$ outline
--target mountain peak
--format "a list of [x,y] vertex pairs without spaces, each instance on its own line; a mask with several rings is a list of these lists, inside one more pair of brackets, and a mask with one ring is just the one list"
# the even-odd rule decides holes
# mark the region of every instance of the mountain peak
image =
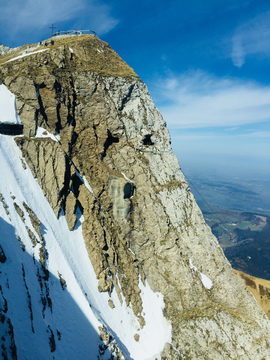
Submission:
[[[25,45],[18,48],[4,51],[0,57],[0,64],[3,68],[7,67],[9,71],[15,66],[9,62],[15,62],[20,64],[20,70],[23,71],[23,68],[31,65],[31,68],[28,68],[28,72],[33,71],[37,74],[42,74],[46,71],[43,65],[45,61],[48,68],[57,67],[62,68],[63,62],[65,62],[65,69],[70,70],[76,68],[80,71],[92,71],[104,76],[138,77],[135,73],[119,56],[108,44],[92,34],[85,35],[70,35],[56,36],[32,45]],[[33,55],[37,63],[32,60]],[[59,57],[63,58],[61,63]]]
[[[15,276],[26,300],[33,299],[36,290],[28,285],[27,273],[42,272],[42,289],[54,287],[58,278],[62,291],[68,291],[107,347],[119,358],[144,360],[162,357],[168,359],[260,359],[269,357],[269,321],[241,280],[234,272],[202,216],[170,145],[170,136],[163,118],[154,105],[146,86],[126,63],[105,43],[93,35],[82,35],[48,39],[40,44],[23,47],[16,52],[0,57],[0,81],[16,98],[16,112],[24,126],[24,135],[13,139],[1,135],[2,169],[7,169],[10,184],[2,176],[0,191],[2,195],[2,220],[15,230],[9,232],[11,240],[6,237],[1,238],[1,246],[6,258],[6,278],[10,279],[8,264],[14,261],[10,244],[16,245],[16,255],[24,266],[23,279],[19,267]],[[50,346],[44,353],[53,352],[55,359],[76,357],[73,349],[69,354],[57,339],[57,321],[64,322],[60,311],[55,313],[48,307],[42,308],[43,302],[33,301],[29,315],[29,331],[28,350],[38,337],[32,330],[38,326],[47,332]],[[89,347],[65,332],[69,345],[90,351]],[[3,297],[13,304],[7,287],[3,285]],[[18,320],[10,312],[5,313],[12,325]],[[18,329],[14,333],[14,342],[19,344],[21,334]],[[57,295],[51,296],[52,309],[58,306]],[[22,357],[22,349],[17,345],[18,358]],[[42,314],[44,321],[36,320],[36,314]],[[101,344],[95,339],[95,350]],[[39,283],[37,274],[33,281]],[[104,349],[104,360],[108,354]]]

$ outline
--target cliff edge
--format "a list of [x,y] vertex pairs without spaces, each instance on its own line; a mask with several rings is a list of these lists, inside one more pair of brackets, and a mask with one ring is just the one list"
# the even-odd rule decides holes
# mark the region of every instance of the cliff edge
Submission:
[[[149,286],[152,292],[160,295],[164,302],[163,313],[167,335],[160,340],[160,355],[155,353],[149,354],[144,358],[181,359],[240,359],[261,360],[270,358],[270,322],[242,281],[234,272],[210,229],[206,224],[180,168],[178,161],[171,148],[169,132],[161,115],[154,105],[146,86],[129,66],[106,43],[91,35],[82,35],[75,37],[56,38],[23,54],[26,48],[0,56],[0,84],[5,85],[16,98],[16,109],[24,128],[24,135],[15,139],[23,157],[57,217],[64,216],[71,232],[81,225],[86,249],[98,280],[98,291],[106,293],[113,313],[117,300],[131,309],[137,320],[134,348],[139,347],[144,336],[149,343],[158,341],[146,332],[148,322],[155,324],[155,314],[147,315],[142,297],[142,289]],[[117,334],[114,320],[107,319],[107,325],[118,338],[118,344],[126,358],[136,358],[129,348],[129,342]],[[83,214],[83,223],[79,221],[78,213]],[[118,296],[112,301],[113,294]]]

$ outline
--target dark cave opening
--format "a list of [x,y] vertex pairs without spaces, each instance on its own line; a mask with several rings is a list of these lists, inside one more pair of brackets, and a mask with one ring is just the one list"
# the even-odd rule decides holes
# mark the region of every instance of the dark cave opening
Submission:
[[145,135],[145,136],[143,140],[143,145],[150,146],[154,145],[154,144],[151,139],[152,134],[149,134]]
[[101,160],[106,156],[106,152],[110,146],[114,143],[118,143],[119,142],[119,138],[118,137],[114,137],[111,133],[110,130],[107,130],[107,134],[108,134],[107,138],[104,144],[104,150],[102,154],[101,155]]
[[134,185],[131,183],[126,183],[124,187],[124,199],[129,199],[133,196],[134,192]]

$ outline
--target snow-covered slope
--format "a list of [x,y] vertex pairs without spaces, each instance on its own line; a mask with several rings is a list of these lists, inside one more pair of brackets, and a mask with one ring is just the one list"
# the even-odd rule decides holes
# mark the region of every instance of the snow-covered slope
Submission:
[[[126,357],[139,360],[156,358],[166,342],[171,340],[171,327],[162,314],[163,301],[162,295],[152,292],[148,285],[144,286],[140,281],[146,324],[142,331],[131,309],[120,303],[115,291],[112,292],[113,310],[108,304],[108,294],[99,292],[95,274],[85,248],[80,222],[71,233],[63,215],[58,220],[29,169],[22,166],[22,157],[12,137],[0,135],[0,192],[7,207],[8,216],[0,203],[0,243],[7,259],[1,266],[1,284],[4,297],[7,301],[8,307],[7,315],[10,319],[14,329],[14,338],[19,359],[75,359],[98,358],[103,351],[100,347],[104,348],[99,338],[100,330],[104,323],[118,342]],[[28,205],[40,221],[47,254],[46,268],[49,272],[48,280],[40,263],[39,252],[41,244],[33,245],[26,227],[32,231],[36,239],[39,239],[23,203]],[[25,222],[21,219],[13,204],[17,204],[24,213]],[[110,354],[108,350],[102,359],[110,358]],[[60,274],[66,285],[61,287]],[[140,336],[138,343],[134,338],[135,333]],[[83,222],[83,215],[79,219]]]
[[[7,206],[8,215],[4,212],[4,207],[0,205],[1,225],[1,232],[0,237],[1,245],[7,259],[5,263],[1,265],[1,283],[3,295],[8,305],[7,315],[10,319],[14,330],[14,338],[19,359],[45,359],[54,358],[63,359],[86,358],[90,356],[97,358],[100,343],[98,327],[102,325],[96,318],[89,306],[86,295],[81,288],[68,262],[70,255],[64,250],[70,245],[70,254],[75,250],[72,256],[74,260],[80,255],[81,232],[79,228],[70,235],[64,218],[56,219],[54,214],[29,170],[22,167],[19,152],[12,138],[1,135],[0,142],[0,191]],[[39,237],[32,225],[28,214],[22,203],[26,203],[40,220],[42,224],[42,235],[45,241],[47,253],[47,267],[49,274],[45,273],[39,261],[39,250],[42,246],[39,243],[34,247],[28,235],[27,226],[39,240]],[[24,212],[25,223],[20,217],[14,207],[15,202]],[[59,278],[60,272],[67,285],[62,287]],[[107,354],[107,359],[111,355]]]

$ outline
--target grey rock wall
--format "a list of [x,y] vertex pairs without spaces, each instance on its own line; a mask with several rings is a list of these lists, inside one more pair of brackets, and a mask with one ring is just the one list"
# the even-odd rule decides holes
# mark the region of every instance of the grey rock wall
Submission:
[[[131,306],[142,329],[145,323],[138,279],[147,280],[153,291],[163,293],[165,305],[164,316],[172,323],[172,342],[164,347],[161,359],[240,359],[261,360],[270,358],[270,322],[242,281],[234,272],[210,229],[206,224],[180,168],[178,161],[171,148],[169,132],[161,115],[154,105],[146,86],[123,62],[107,55],[107,65],[101,69],[93,65],[93,58],[87,57],[87,50],[92,46],[87,37],[84,43],[72,38],[73,57],[64,46],[55,48],[48,54],[36,55],[35,63],[28,58],[20,63],[20,72],[25,69],[23,78],[17,78],[16,63],[13,68],[14,74],[5,79],[7,72],[3,66],[0,75],[5,84],[17,95],[17,109],[26,128],[25,138],[18,138],[17,143],[56,214],[63,208],[71,231],[76,223],[76,209],[80,208],[84,216],[83,233],[87,250],[99,281],[99,290],[110,294],[114,285],[120,300]],[[53,134],[60,133],[60,142],[35,138],[35,131],[37,125],[45,127]],[[110,66],[115,66],[119,66],[113,77]],[[111,54],[105,44],[95,38],[106,51]],[[91,186],[92,192],[88,192],[87,183]]]

